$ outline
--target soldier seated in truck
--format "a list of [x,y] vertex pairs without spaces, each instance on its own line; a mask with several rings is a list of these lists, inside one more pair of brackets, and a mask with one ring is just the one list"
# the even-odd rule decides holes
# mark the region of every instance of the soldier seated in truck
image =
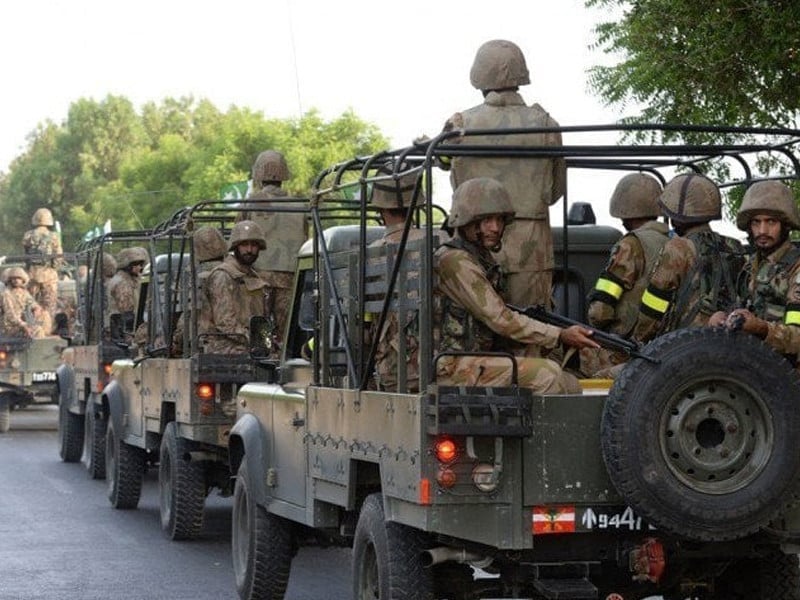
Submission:
[[[449,224],[455,229],[454,238],[441,246],[434,255],[434,269],[437,276],[436,291],[439,315],[434,320],[440,327],[439,353],[448,353],[437,360],[437,380],[441,385],[502,386],[511,384],[513,356],[487,356],[486,352],[498,351],[497,337],[552,349],[560,344],[574,348],[599,347],[590,337],[592,331],[577,325],[561,328],[545,324],[509,309],[501,296],[502,275],[491,253],[500,249],[505,228],[513,219],[514,212],[507,192],[501,183],[491,178],[475,178],[462,183],[454,192]],[[576,378],[562,370],[558,363],[548,359],[521,357],[516,359],[519,386],[530,388],[538,393],[580,393],[581,388]]]

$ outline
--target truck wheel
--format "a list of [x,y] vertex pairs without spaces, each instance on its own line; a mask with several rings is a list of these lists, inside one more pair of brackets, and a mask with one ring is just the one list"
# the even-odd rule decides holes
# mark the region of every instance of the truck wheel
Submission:
[[105,417],[95,414],[95,410],[90,401],[87,405],[85,414],[84,433],[84,441],[83,456],[87,472],[92,479],[103,480],[106,476],[105,464],[106,444],[106,433],[107,421]]
[[434,596],[434,584],[432,570],[423,567],[422,554],[426,547],[423,534],[417,530],[385,520],[382,496],[376,493],[368,496],[363,503],[355,532],[353,551],[353,583],[355,600],[432,600]]
[[0,395],[0,433],[4,433],[8,432],[10,428],[11,418],[11,410],[10,401]]
[[145,454],[142,449],[129,445],[120,439],[111,420],[109,420],[106,435],[106,446],[105,463],[107,482],[108,497],[113,507],[119,509],[133,509],[137,507],[140,497],[145,466]]
[[67,405],[66,398],[59,402],[59,419],[58,423],[59,445],[59,453],[62,461],[67,463],[78,462],[81,457],[83,438],[84,433],[83,428],[83,416],[71,413]]
[[776,550],[764,557],[753,559],[746,559],[732,563],[717,579],[712,600],[748,600],[754,598],[768,598],[772,600],[800,600],[800,564],[796,554],[784,554]]
[[236,586],[240,598],[244,600],[279,600],[284,598],[289,578],[292,559],[296,551],[293,527],[291,522],[281,517],[268,513],[264,507],[257,505],[255,499],[245,460],[238,469],[234,492],[232,518],[232,557]]
[[193,539],[199,536],[203,523],[203,512],[207,489],[205,481],[205,470],[202,463],[189,460],[189,444],[184,438],[178,437],[176,423],[170,422],[166,426],[161,440],[159,462],[159,500],[162,532],[170,539],[177,540]]
[[610,478],[621,495],[636,512],[658,528],[693,540],[714,541],[737,539],[757,531],[774,519],[796,496],[800,479],[800,454],[796,450],[796,433],[800,427],[800,378],[788,363],[754,336],[708,328],[691,328],[668,333],[648,345],[643,352],[661,361],[657,365],[639,357],[627,363],[610,392],[604,408],[601,430],[602,453]]

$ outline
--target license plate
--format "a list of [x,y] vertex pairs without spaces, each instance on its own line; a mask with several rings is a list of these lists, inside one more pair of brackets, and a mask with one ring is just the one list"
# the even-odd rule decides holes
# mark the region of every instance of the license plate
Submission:
[[56,372],[39,372],[32,374],[32,383],[55,382],[56,380]]

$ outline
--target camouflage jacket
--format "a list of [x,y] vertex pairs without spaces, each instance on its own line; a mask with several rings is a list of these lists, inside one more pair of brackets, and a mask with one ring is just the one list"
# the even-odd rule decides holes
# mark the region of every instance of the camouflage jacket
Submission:
[[24,287],[16,288],[7,287],[0,298],[0,302],[2,305],[2,329],[3,335],[14,337],[20,337],[27,336],[28,332],[33,324],[34,318],[33,310],[35,301],[31,294]]
[[[259,224],[264,232],[267,246],[260,254],[254,266],[259,270],[289,272],[294,274],[298,251],[309,235],[305,213],[294,212],[280,212],[274,209],[304,208],[304,204],[294,202],[246,203],[242,206],[245,210],[239,215],[237,220],[249,219]],[[284,199],[288,196],[286,191],[278,187],[269,185],[249,195],[250,200],[269,199]],[[258,206],[273,210],[261,211],[255,210]]]
[[640,341],[648,341],[657,335],[688,326],[704,326],[712,314],[719,310],[729,311],[736,302],[736,278],[744,263],[744,250],[738,241],[716,233],[706,223],[689,228],[682,236],[670,239],[664,246],[649,280],[640,305],[640,312],[633,337]]
[[650,274],[663,247],[667,241],[668,225],[662,222],[652,221],[622,237],[612,249],[608,264],[598,279],[589,297],[588,321],[594,327],[626,337],[631,334],[638,318],[640,302]]
[[199,331],[206,353],[245,353],[249,351],[249,321],[251,316],[264,316],[266,312],[265,306],[268,298],[268,289],[265,281],[255,269],[240,264],[233,255],[227,255],[223,262],[211,271],[206,284],[210,306],[210,319],[208,331]]
[[137,305],[137,298],[139,283],[139,278],[132,275],[124,270],[118,270],[112,278],[107,282],[107,290],[109,305],[109,314],[117,314],[135,312]]
[[456,238],[441,246],[434,255],[434,269],[437,276],[436,293],[437,314],[434,322],[440,324],[440,351],[454,350],[475,351],[490,351],[496,348],[494,337],[518,342],[552,349],[558,344],[561,329],[535,320],[509,309],[493,283],[496,264],[489,253],[479,251],[474,245]]
[[796,356],[800,353],[800,251],[790,241],[786,241],[778,249],[766,256],[757,252],[750,256],[740,278],[740,303],[746,305],[755,315],[768,322],[768,332],[765,341],[779,353]]
[[53,267],[57,269],[64,265],[64,258],[49,258],[49,256],[59,255],[63,254],[61,242],[58,233],[44,226],[38,226],[33,229],[27,231],[23,236],[22,244],[26,255],[29,267],[33,265]]

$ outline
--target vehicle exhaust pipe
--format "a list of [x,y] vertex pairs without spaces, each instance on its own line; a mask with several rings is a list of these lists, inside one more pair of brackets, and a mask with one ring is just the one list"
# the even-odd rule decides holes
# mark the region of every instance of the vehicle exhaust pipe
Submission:
[[459,563],[466,563],[478,568],[486,568],[493,562],[493,558],[487,555],[471,552],[464,549],[458,549],[445,546],[441,546],[423,551],[422,556],[422,561],[423,567],[427,568],[445,562],[451,561]]

